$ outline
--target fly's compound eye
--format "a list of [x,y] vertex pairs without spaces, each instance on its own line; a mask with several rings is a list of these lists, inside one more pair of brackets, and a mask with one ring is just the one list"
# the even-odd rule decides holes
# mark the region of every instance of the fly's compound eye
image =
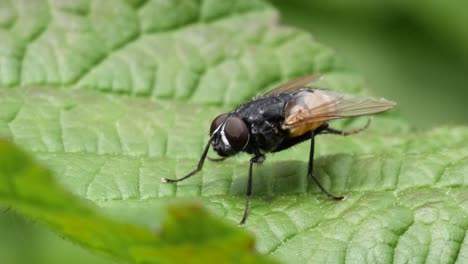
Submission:
[[229,114],[225,113],[218,116],[213,120],[211,125],[210,128],[210,136],[214,134],[212,133],[224,122],[225,122],[228,117],[228,115]]
[[224,128],[224,133],[230,145],[234,150],[239,151],[243,149],[247,144],[249,139],[249,131],[247,127],[243,121],[239,118],[236,117],[232,117],[228,119]]

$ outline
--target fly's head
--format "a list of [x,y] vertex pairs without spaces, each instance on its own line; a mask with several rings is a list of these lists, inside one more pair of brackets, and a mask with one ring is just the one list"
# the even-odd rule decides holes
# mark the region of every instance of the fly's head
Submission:
[[235,116],[231,115],[227,113],[224,113],[216,117],[213,121],[210,128],[211,143],[215,151],[222,157],[226,157],[234,155],[243,150],[248,144],[250,136],[250,133],[246,125],[243,120]]

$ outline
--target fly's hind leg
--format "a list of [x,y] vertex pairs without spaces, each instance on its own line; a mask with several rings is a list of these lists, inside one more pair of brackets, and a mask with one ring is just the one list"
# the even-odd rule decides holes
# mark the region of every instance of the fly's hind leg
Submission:
[[357,129],[351,130],[340,130],[328,127],[322,129],[318,134],[332,134],[346,136],[356,134],[361,132],[369,127],[372,120],[372,119],[373,118],[369,117],[366,124],[362,127]]
[[315,137],[315,135],[316,135],[312,130],[311,135],[311,146],[309,160],[308,174],[313,180],[317,185],[321,191],[327,195],[329,197],[335,200],[344,200],[348,197],[344,196],[336,196],[332,194],[322,186],[318,179],[314,176],[313,170],[314,160]]

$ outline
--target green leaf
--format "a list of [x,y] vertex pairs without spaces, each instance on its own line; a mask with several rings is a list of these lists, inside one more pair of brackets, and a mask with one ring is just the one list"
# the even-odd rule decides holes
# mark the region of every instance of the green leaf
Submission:
[[[250,237],[218,220],[222,217],[235,225],[240,220],[244,209],[248,156],[241,155],[221,163],[207,163],[201,173],[176,185],[161,183],[161,177],[180,178],[194,169],[208,138],[208,129],[212,118],[257,94],[291,78],[305,74],[320,73],[325,76],[316,86],[354,94],[371,94],[364,87],[363,80],[343,65],[332,50],[318,43],[306,33],[277,24],[277,13],[261,1],[49,1],[49,5],[36,0],[35,7],[16,1],[7,6],[11,12],[0,12],[0,51],[0,82],[5,88],[0,90],[0,136],[20,145],[53,171],[55,178],[5,143],[0,165],[2,200],[25,214],[46,223],[58,233],[94,251],[102,252],[122,261],[144,262],[187,261],[185,254],[192,256],[191,261],[219,261],[223,257],[232,261],[257,261]],[[252,204],[246,229],[256,237],[256,250],[288,263],[320,262],[432,262],[437,263],[462,262],[467,258],[468,247],[464,238],[468,227],[466,187],[468,127],[447,127],[415,133],[396,111],[377,116],[367,131],[351,137],[321,136],[317,141],[316,173],[325,187],[334,193],[348,195],[348,200],[342,202],[330,201],[306,177],[309,143],[268,157],[264,165],[255,167]],[[355,128],[365,124],[365,118],[332,122],[338,128]],[[189,204],[202,203],[215,216],[207,215],[204,210]]]

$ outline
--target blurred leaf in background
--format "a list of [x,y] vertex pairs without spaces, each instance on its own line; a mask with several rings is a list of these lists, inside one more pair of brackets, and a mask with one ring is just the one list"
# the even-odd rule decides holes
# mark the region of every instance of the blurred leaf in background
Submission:
[[466,103],[468,99],[468,26],[468,2],[451,0],[447,1],[375,1],[335,0],[329,1],[269,0],[282,12],[282,23],[296,26],[310,31],[316,38],[334,48],[351,65],[365,76],[375,93],[398,101],[398,107],[402,112],[416,127],[424,128],[447,124],[468,123],[468,119]]

